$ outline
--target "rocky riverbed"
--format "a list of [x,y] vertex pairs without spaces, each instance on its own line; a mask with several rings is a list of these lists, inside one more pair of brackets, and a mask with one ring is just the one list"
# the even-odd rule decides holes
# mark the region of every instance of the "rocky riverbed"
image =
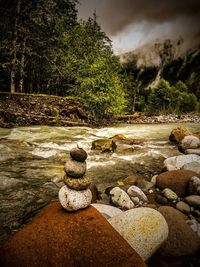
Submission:
[[[199,260],[197,252],[199,248],[199,160],[198,152],[199,142],[198,136],[199,124],[187,124],[188,130],[173,131],[174,124],[168,125],[125,125],[114,128],[110,127],[100,129],[55,127],[32,127],[12,129],[1,129],[0,145],[2,149],[0,156],[1,162],[0,166],[1,176],[1,208],[0,212],[1,228],[1,243],[5,242],[8,237],[15,232],[46,204],[57,199],[58,190],[63,186],[64,164],[69,158],[69,150],[78,144],[82,145],[88,154],[87,163],[88,170],[87,175],[94,180],[90,188],[93,194],[92,203],[96,202],[95,207],[123,237],[145,261],[154,254],[148,266],[157,266],[155,262],[160,262],[160,266],[187,266],[182,263],[186,262],[192,266],[198,266]],[[155,232],[165,237],[158,242],[157,236],[150,231],[149,241],[145,242],[148,227],[145,217],[158,219],[154,209],[162,215],[168,226],[169,234],[164,233],[165,226]],[[142,229],[138,229],[137,233],[144,230],[146,234],[138,237],[142,243],[135,242],[133,237],[123,225],[118,225],[119,221],[125,220],[124,226],[128,223],[126,219],[127,209],[135,219],[138,215],[135,210],[142,214],[144,208],[144,217],[139,217],[142,222],[134,226],[130,224],[131,229],[137,229],[138,225],[143,225]],[[159,243],[162,249],[157,252],[158,247],[152,244],[149,248],[144,247],[152,242]],[[196,155],[188,154],[189,149],[195,149]],[[170,140],[177,143],[169,143],[170,132],[171,134]],[[182,154],[181,150],[186,151],[187,155]],[[115,216],[122,216],[115,220]],[[168,262],[173,258],[173,263]],[[191,134],[188,141],[188,133]],[[194,133],[197,136],[191,137]],[[180,150],[178,145],[182,145]],[[175,261],[178,265],[173,265]]]

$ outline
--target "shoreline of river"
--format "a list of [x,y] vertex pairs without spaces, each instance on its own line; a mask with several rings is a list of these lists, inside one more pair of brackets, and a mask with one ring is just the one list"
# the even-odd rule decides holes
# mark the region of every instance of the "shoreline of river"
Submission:
[[168,115],[146,115],[140,112],[135,112],[134,114],[124,115],[116,115],[110,118],[99,121],[89,120],[88,115],[85,109],[78,99],[70,97],[62,97],[42,95],[14,94],[6,93],[0,93],[0,128],[9,128],[29,126],[39,125],[72,127],[71,126],[95,127],[100,128],[110,126],[121,125],[122,123],[135,124],[148,124],[171,123],[200,123],[200,114],[191,113],[189,114],[176,115],[172,114]]

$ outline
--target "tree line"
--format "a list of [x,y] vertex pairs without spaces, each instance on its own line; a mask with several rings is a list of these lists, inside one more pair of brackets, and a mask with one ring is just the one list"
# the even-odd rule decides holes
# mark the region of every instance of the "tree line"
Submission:
[[[156,97],[146,97],[147,93],[140,89],[139,79],[133,75],[120,65],[119,60],[113,53],[111,41],[101,29],[97,22],[97,18],[95,13],[87,21],[77,20],[77,0],[0,0],[0,85],[0,91],[2,91],[37,94],[46,94],[62,96],[74,96],[79,98],[84,104],[88,110],[91,118],[100,119],[107,117],[113,114],[132,112],[132,107],[137,108],[143,111],[151,111],[151,103],[155,102]],[[166,85],[162,89],[166,91]]]

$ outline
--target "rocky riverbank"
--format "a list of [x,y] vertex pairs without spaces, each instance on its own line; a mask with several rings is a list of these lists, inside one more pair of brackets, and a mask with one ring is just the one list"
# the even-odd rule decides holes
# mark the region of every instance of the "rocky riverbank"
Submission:
[[69,97],[61,97],[45,95],[36,95],[20,94],[0,93],[0,127],[5,128],[10,128],[20,126],[40,125],[63,126],[88,126],[87,115],[85,111],[83,106],[77,99]]
[[9,128],[21,126],[41,125],[60,126],[90,126],[94,125],[96,126],[109,125],[117,123],[141,124],[170,123],[200,123],[200,114],[194,114],[172,115],[148,116],[138,112],[131,115],[124,115],[114,116],[108,120],[105,120],[98,123],[88,120],[88,115],[85,109],[78,99],[70,97],[62,97],[46,95],[13,94],[0,92],[0,127],[5,128]]

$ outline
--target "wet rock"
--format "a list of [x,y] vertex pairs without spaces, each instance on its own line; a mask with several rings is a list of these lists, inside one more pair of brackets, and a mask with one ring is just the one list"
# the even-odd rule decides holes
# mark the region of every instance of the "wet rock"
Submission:
[[189,205],[193,207],[200,208],[200,196],[198,195],[191,195],[187,197],[186,196],[185,200]]
[[195,162],[191,162],[186,164],[182,166],[182,169],[186,170],[190,170],[196,172],[198,174],[200,174],[200,162],[199,162],[193,161]]
[[111,139],[118,145],[119,144],[124,144],[131,145],[136,144],[138,145],[144,143],[140,140],[136,140],[127,138],[122,134],[117,134],[119,135],[116,135],[110,138]]
[[82,190],[87,189],[90,185],[92,181],[90,177],[85,176],[81,178],[76,178],[76,179],[68,177],[66,174],[63,179],[65,184],[70,188],[76,190]]
[[155,198],[155,201],[159,204],[163,205],[167,205],[168,203],[168,201],[166,197],[159,195],[158,194]]
[[191,136],[185,136],[182,140],[180,144],[183,149],[195,149],[199,147],[200,147],[200,141],[198,137],[190,135]]
[[89,187],[90,191],[91,189],[92,195],[92,201],[90,202],[94,203],[100,198],[97,186],[95,185],[97,184],[91,184]]
[[156,186],[157,178],[158,175],[154,175],[151,179],[151,183],[155,186]]
[[143,259],[143,260],[147,261],[152,255],[162,244],[167,238],[168,234],[168,227],[166,222],[163,216],[157,211],[150,208],[142,207],[126,211],[116,216],[115,216],[108,220],[110,223],[120,234],[137,252]]
[[136,184],[142,191],[147,192],[149,192],[147,191],[154,187],[154,184],[146,180],[142,179],[138,180]]
[[70,155],[72,158],[73,159],[80,162],[84,162],[87,158],[87,154],[85,150],[81,148],[77,147],[75,148],[74,148],[70,150]]
[[188,170],[173,170],[175,171],[170,171],[162,173],[157,176],[157,181],[156,186],[161,190],[166,189],[164,188],[169,188],[175,192],[179,197],[182,197],[187,195],[189,191],[189,182],[191,178],[192,177],[196,175],[196,173],[192,171]]
[[189,191],[190,195],[200,195],[200,178],[196,176],[194,176],[190,179],[189,184]]
[[111,201],[117,206],[118,206],[124,209],[130,209],[134,208],[134,204],[131,200],[129,196],[125,191],[118,187],[114,187],[110,192]]
[[125,154],[131,154],[136,150],[132,147],[125,147],[121,146],[121,147],[118,146],[116,150],[116,153]]
[[125,184],[132,185],[135,185],[137,182],[139,178],[140,177],[132,175],[127,177],[123,180],[124,185]]
[[176,209],[177,209],[185,214],[189,214],[190,212],[190,206],[186,203],[182,201],[178,201],[180,202],[176,203]]
[[63,208],[67,210],[68,211],[74,211],[88,207],[91,203],[92,198],[92,194],[90,190],[90,189],[83,190],[79,191],[73,190],[68,187],[65,185],[60,189],[58,194],[59,200]]
[[86,162],[80,162],[70,159],[68,160],[67,160],[65,164],[64,169],[67,175],[71,177],[78,178],[83,177],[86,172]]
[[113,140],[109,139],[99,139],[92,142],[92,148],[90,149],[99,150],[102,152],[114,152],[116,150],[117,146]]
[[187,224],[186,222],[187,216],[186,216],[181,212],[177,210],[172,207],[166,206],[162,206],[158,208],[158,210],[165,218],[167,222],[169,229],[169,233],[168,237],[166,241],[162,246],[160,250],[161,254],[164,256],[182,256],[196,254],[200,247],[200,240],[196,234]]
[[197,162],[200,163],[200,156],[191,154],[192,155],[182,155],[168,158],[164,161],[164,165],[167,169],[168,171],[180,169],[186,164],[193,162]]
[[199,155],[200,157],[200,148],[195,148],[197,149],[187,149],[183,152],[186,154],[192,154]]
[[11,238],[0,250],[0,266],[3,267],[30,266],[28,267],[43,266],[82,267],[100,267],[104,266],[129,267],[145,267],[146,265],[139,256],[127,243],[112,227],[102,215],[93,207],[74,213],[68,213],[57,203],[52,203],[46,207],[33,219],[31,223],[26,226]]
[[170,200],[177,200],[178,198],[177,194],[175,192],[168,188],[167,188],[162,191],[162,192],[165,197]]
[[172,142],[178,143],[186,136],[193,135],[192,132],[187,129],[188,128],[182,127],[177,127],[173,129],[169,137],[169,140]]
[[103,217],[106,213],[107,219],[108,217],[110,218],[119,214],[123,212],[119,209],[119,208],[108,205],[95,203],[96,204],[91,204],[94,208],[98,210],[102,215],[103,213]]
[[147,197],[146,196],[143,192],[139,187],[132,185],[134,186],[129,187],[129,189],[127,191],[128,195],[132,198],[133,197],[137,197],[139,198],[139,202],[140,201],[143,203],[147,203],[148,201]]

